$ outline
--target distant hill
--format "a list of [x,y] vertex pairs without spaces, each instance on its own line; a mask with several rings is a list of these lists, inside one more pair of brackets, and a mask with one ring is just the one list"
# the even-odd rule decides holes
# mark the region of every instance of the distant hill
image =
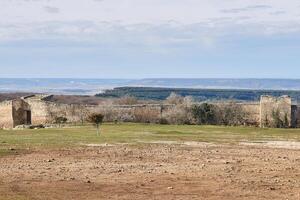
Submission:
[[182,96],[191,96],[200,101],[207,101],[226,100],[249,101],[258,101],[261,95],[269,95],[276,96],[289,95],[295,100],[300,102],[300,91],[286,90],[252,90],[230,89],[199,89],[177,88],[167,88],[145,87],[120,87],[110,90],[106,90],[105,93],[98,94],[95,96],[102,97],[113,97],[118,98],[127,95],[136,97],[140,99],[153,100],[164,100],[173,92]]
[[32,95],[34,93],[0,93],[0,102],[4,101],[11,100],[19,98],[26,96]]
[[54,79],[50,78],[43,79],[33,78],[23,79],[5,78],[0,78],[0,93],[7,92],[5,93],[18,92],[64,94],[87,95],[93,95],[102,92],[107,89],[112,89],[116,87],[151,87],[174,88],[212,89],[237,89],[260,90],[300,90],[300,79],[194,79],[172,78],[144,79],[86,79],[58,78]]
[[217,78],[213,79],[195,79],[173,78],[160,78],[158,79],[143,79],[129,82],[129,86],[155,87],[182,88],[191,88],[214,89],[248,89],[263,90],[261,89],[270,90],[300,90],[300,79],[221,79]]

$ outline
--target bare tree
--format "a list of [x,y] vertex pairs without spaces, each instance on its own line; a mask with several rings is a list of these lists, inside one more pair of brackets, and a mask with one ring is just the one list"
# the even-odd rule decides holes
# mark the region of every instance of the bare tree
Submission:
[[184,99],[181,95],[175,94],[177,93],[172,92],[169,97],[166,98],[165,103],[170,104],[176,104],[174,105],[182,104],[184,100]]
[[115,104],[122,105],[133,105],[138,104],[138,102],[137,98],[132,96],[127,95],[123,97],[120,97],[122,98],[116,100],[115,103]]

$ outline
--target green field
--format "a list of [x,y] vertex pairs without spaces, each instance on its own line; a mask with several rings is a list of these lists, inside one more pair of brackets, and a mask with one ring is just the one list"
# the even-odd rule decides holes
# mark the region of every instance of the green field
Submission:
[[300,129],[265,129],[246,127],[233,127],[211,126],[196,126],[180,125],[181,126],[172,125],[135,124],[129,123],[123,124],[104,124],[101,128],[101,135],[97,137],[95,128],[91,126],[85,126],[71,127],[59,129],[18,130],[0,130],[0,156],[15,153],[15,151],[35,150],[35,149],[72,147],[79,146],[84,146],[87,144],[101,144],[106,143],[110,144],[117,143],[141,144],[149,142],[168,141],[174,141],[178,142],[191,141],[204,142],[233,144],[247,141],[254,142],[274,140],[279,141],[300,141]]

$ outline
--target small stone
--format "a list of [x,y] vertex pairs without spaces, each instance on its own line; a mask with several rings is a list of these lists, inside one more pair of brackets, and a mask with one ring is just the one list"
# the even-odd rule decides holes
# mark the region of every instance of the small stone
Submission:
[[172,187],[168,187],[169,190],[172,190],[174,188]]

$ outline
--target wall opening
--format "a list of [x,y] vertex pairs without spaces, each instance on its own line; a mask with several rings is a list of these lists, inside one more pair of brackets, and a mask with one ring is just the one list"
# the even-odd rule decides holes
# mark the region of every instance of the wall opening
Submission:
[[26,124],[29,125],[30,125],[32,121],[31,118],[31,111],[26,111]]

